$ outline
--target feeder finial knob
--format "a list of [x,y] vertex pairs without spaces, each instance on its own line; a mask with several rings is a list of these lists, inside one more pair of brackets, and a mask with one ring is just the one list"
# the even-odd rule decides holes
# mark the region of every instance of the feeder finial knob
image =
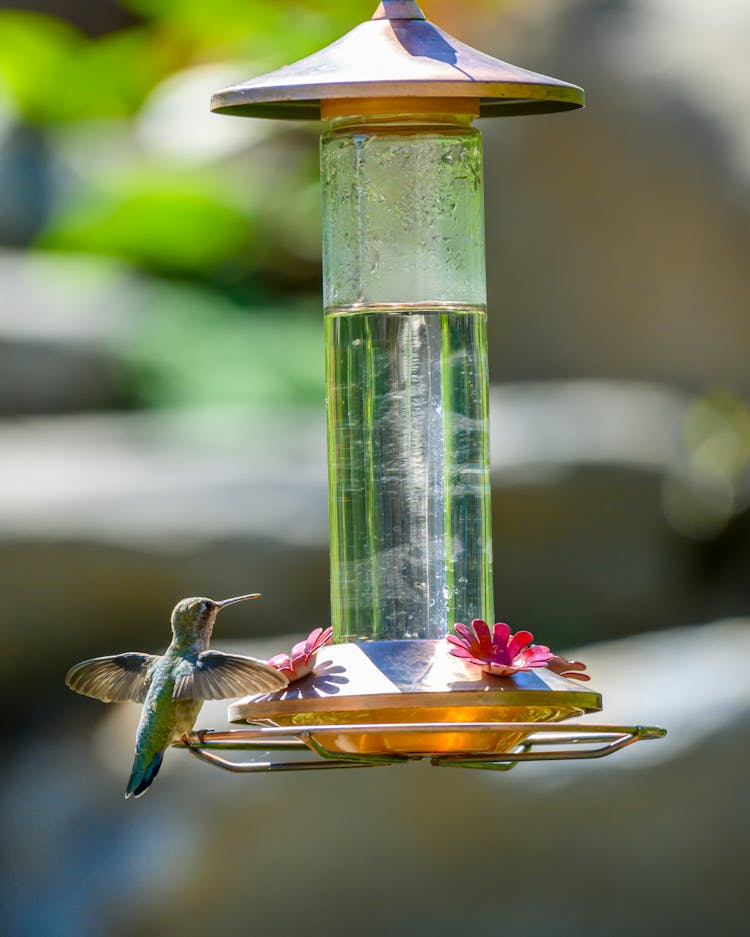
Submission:
[[425,18],[415,0],[382,0],[372,17],[373,20],[383,19],[424,20]]

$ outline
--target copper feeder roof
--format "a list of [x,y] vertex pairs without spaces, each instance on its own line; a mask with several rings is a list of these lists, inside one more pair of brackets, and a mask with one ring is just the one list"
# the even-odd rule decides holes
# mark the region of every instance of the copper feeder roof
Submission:
[[584,95],[582,88],[501,61],[467,46],[425,19],[415,0],[383,0],[373,16],[330,45],[304,59],[273,72],[217,92],[212,98],[211,109],[218,113],[281,119],[321,120],[321,102],[339,99],[386,98],[457,98],[478,101],[479,116],[488,117],[546,113],[583,107]]

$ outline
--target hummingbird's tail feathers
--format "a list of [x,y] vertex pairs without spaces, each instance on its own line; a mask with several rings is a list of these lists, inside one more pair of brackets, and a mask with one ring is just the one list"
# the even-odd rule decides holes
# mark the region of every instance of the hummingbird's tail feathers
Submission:
[[131,795],[137,798],[146,792],[157,775],[162,763],[164,751],[155,754],[148,763],[144,765],[140,756],[136,757],[126,790],[125,797],[127,800]]
[[199,654],[195,662],[185,661],[175,676],[174,699],[213,700],[234,698],[246,695],[273,692],[285,688],[288,684],[287,678],[266,663],[246,656],[226,654],[218,651],[208,650]]

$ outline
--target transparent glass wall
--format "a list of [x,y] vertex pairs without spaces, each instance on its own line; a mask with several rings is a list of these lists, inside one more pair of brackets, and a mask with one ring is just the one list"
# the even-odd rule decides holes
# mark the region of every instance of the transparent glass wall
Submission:
[[333,121],[322,139],[322,161],[332,619],[336,640],[442,638],[456,620],[492,619],[492,565],[490,515],[486,310],[481,137],[466,117],[413,115],[408,118],[349,118]]

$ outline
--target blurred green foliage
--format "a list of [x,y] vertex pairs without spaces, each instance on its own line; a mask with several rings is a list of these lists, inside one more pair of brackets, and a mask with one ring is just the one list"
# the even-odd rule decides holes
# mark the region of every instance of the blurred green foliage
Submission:
[[253,220],[203,174],[168,173],[162,171],[130,173],[98,188],[82,186],[72,204],[52,221],[39,238],[40,246],[94,253],[107,253],[155,270],[192,272],[209,271],[225,259],[248,249]]
[[173,68],[179,67],[179,60],[153,30],[146,26],[122,30],[97,39],[89,39],[68,24],[44,15],[0,10],[0,74],[21,115],[32,123],[45,125],[96,118],[124,118],[137,112],[149,90]]
[[301,57],[330,42],[345,31],[371,15],[376,4],[371,0],[265,0],[222,0],[221,4],[213,0],[128,0],[124,5],[155,22],[168,33],[194,50],[210,50],[232,54],[240,53],[263,59],[269,67],[275,67]]
[[319,208],[316,128],[207,115],[210,91],[292,61],[328,43],[372,13],[373,0],[165,0],[121,0],[132,24],[92,38],[63,20],[32,12],[0,10],[0,124],[32,128],[53,185],[47,192],[30,249],[73,255],[105,255],[128,263],[136,277],[148,277],[160,302],[139,320],[133,345],[121,349],[125,380],[135,385],[134,398],[147,407],[200,403],[309,401],[318,407],[322,396],[319,281]]
[[[371,0],[308,0],[301,2],[282,0],[225,0],[220,4],[207,0],[131,0],[123,4],[143,18],[143,24],[95,38],[87,37],[65,21],[41,14],[0,9],[0,75],[25,118],[39,124],[107,117],[123,117],[137,113],[146,95],[160,80],[191,65],[209,61],[225,61],[240,58],[267,70],[315,51],[370,14],[373,5]],[[208,106],[205,102],[196,102],[196,107]]]
[[323,409],[323,359],[322,332],[319,321],[320,303],[314,299],[283,303],[259,295],[253,299],[253,315],[248,316],[245,308],[216,293],[177,284],[164,284],[155,292],[153,306],[147,310],[144,324],[133,336],[126,349],[131,375],[136,379],[135,396],[143,406],[208,406],[259,405],[264,407],[308,405]]
[[662,499],[665,515],[674,528],[691,539],[708,540],[720,534],[735,516],[748,508],[747,481],[750,474],[750,411],[745,401],[727,391],[716,391],[697,398],[686,411],[683,427],[685,453],[683,461],[673,466],[664,482]]

